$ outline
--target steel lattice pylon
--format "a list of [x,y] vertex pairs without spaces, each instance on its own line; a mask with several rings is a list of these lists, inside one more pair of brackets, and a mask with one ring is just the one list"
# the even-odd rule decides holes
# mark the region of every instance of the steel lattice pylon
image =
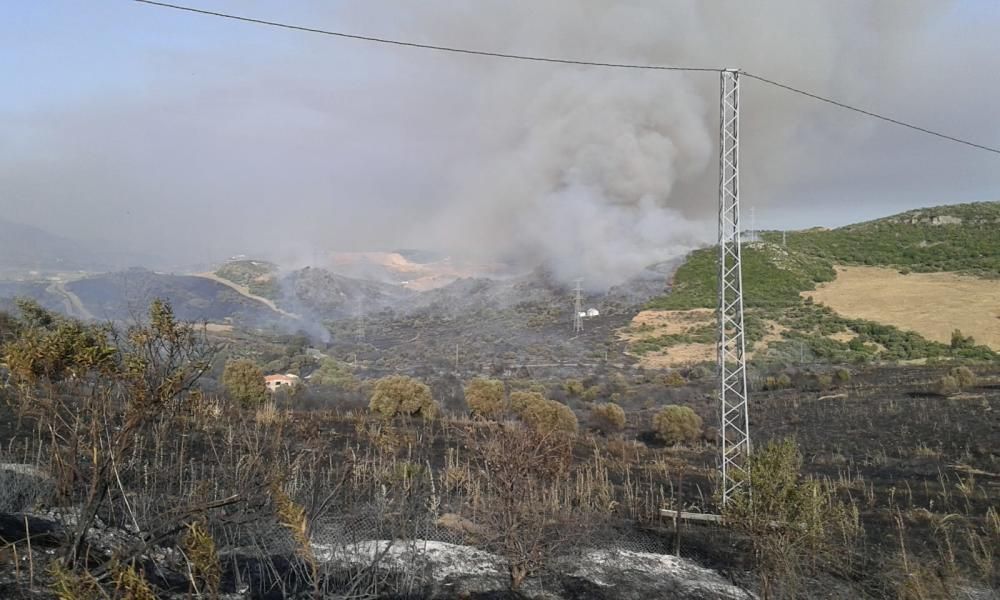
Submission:
[[748,485],[745,467],[750,448],[745,352],[739,194],[739,70],[723,70],[721,76],[720,133],[719,245],[718,350],[722,495],[723,505],[740,487]]

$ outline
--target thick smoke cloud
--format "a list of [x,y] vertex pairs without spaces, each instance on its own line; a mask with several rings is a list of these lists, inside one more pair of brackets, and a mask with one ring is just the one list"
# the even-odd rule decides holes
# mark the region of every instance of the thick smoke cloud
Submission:
[[[237,253],[260,253],[300,263],[319,261],[329,249],[442,248],[473,260],[544,264],[565,280],[581,276],[591,288],[616,283],[644,265],[712,240],[715,230],[718,76],[714,74],[611,70],[507,61],[361,44],[142,7],[117,5],[75,14],[75,32],[93,31],[81,45],[113,64],[89,93],[67,93],[34,105],[0,108],[13,134],[0,148],[1,207],[8,217],[76,235],[196,261]],[[997,11],[978,19],[959,4],[929,0],[842,1],[809,0],[719,1],[487,0],[461,4],[443,0],[284,5],[218,0],[206,8],[391,37],[488,50],[620,62],[738,67],[986,142],[996,139],[1000,126],[982,127],[997,80],[982,77],[1000,67],[993,32]],[[922,204],[984,199],[996,183],[992,159],[854,117],[751,81],[744,81],[743,190],[765,224],[840,223]],[[119,61],[121,43],[141,65],[141,78]],[[42,45],[56,30],[32,34]]]
[[[618,282],[646,264],[672,256],[712,238],[717,175],[717,74],[651,71],[621,71],[495,63],[488,66],[476,111],[482,115],[476,154],[455,173],[454,211],[446,218],[444,238],[465,249],[472,238],[488,253],[499,250],[518,258],[541,257],[563,278],[581,277],[597,289]],[[817,91],[852,96],[878,86],[844,67],[865,62],[883,78],[892,74],[934,13],[931,3],[890,4],[805,2],[626,2],[564,0],[513,6],[507,2],[478,3],[474,13],[452,15],[444,3],[424,5],[414,20],[440,37],[512,53],[527,47],[544,56],[596,58],[642,64],[733,66],[781,75]],[[801,164],[803,145],[796,137],[818,108],[772,92],[766,104],[748,102],[752,113],[743,125],[744,137],[754,139],[750,147],[768,160],[751,163],[744,176],[759,198],[775,191]],[[863,60],[875,49],[877,61]],[[468,28],[468,22],[495,26]]]

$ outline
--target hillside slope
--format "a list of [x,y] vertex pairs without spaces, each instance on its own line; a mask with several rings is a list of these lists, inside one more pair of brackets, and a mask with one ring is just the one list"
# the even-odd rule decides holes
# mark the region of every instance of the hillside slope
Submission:
[[163,263],[162,259],[151,255],[128,253],[111,248],[104,248],[97,244],[55,235],[38,227],[7,221],[0,218],[0,273],[7,271],[95,271],[119,269],[138,265],[155,266]]
[[[814,359],[842,361],[919,360],[943,358],[997,359],[1000,337],[993,334],[1000,320],[996,280],[1000,278],[1000,201],[927,208],[831,230],[817,229],[788,233],[783,245],[781,233],[765,232],[761,242],[743,245],[743,275],[748,341],[756,360]],[[671,293],[652,300],[621,336],[628,341],[631,351],[651,366],[673,366],[692,356],[709,361],[715,332],[710,318],[702,311],[697,319],[675,312],[715,308],[717,289],[717,248],[694,251],[674,275]],[[879,276],[837,280],[845,265],[884,268]],[[952,331],[963,329],[963,337],[952,342]],[[677,320],[688,323],[678,331]],[[930,278],[916,273],[941,274]]]
[[[788,250],[842,264],[899,267],[918,272],[963,272],[988,277],[1000,277],[1000,202],[979,202],[913,210],[888,217],[831,230],[819,229],[787,233]],[[774,243],[781,243],[781,233],[763,233],[764,240]]]
[[101,320],[128,320],[142,314],[151,301],[157,297],[170,301],[178,318],[191,321],[234,322],[257,326],[273,322],[281,317],[262,303],[254,301],[221,283],[197,276],[163,274],[141,269],[131,269],[127,271],[99,275],[66,283],[65,288],[76,296],[94,317]]

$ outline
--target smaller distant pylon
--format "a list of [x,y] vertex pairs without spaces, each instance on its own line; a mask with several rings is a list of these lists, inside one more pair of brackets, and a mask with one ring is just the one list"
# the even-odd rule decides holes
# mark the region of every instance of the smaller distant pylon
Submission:
[[582,306],[582,279],[576,279],[574,311],[574,334],[579,334],[583,329],[583,317],[584,315]]

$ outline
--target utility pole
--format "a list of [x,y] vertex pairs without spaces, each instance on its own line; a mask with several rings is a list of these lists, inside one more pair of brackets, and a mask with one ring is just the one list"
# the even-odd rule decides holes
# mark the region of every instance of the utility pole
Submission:
[[749,241],[754,242],[758,241],[757,238],[757,232],[755,226],[755,207],[751,205],[750,210],[751,221],[750,236]]
[[459,368],[459,345],[460,344],[456,343],[455,350],[455,368],[457,372]]
[[750,448],[745,352],[745,339],[739,192],[739,70],[728,69],[720,72],[720,155],[719,228],[718,349],[722,499],[723,506],[735,492],[748,485],[747,460]]
[[356,312],[358,319],[357,339],[359,342],[363,342],[366,336],[366,332],[365,327],[366,327],[363,303],[362,299],[358,297]]
[[574,334],[579,334],[583,329],[582,304],[582,289],[581,287],[582,279],[576,279],[574,313]]
[[787,233],[784,229],[782,232],[782,243],[783,247],[788,245],[787,244],[786,233]]

